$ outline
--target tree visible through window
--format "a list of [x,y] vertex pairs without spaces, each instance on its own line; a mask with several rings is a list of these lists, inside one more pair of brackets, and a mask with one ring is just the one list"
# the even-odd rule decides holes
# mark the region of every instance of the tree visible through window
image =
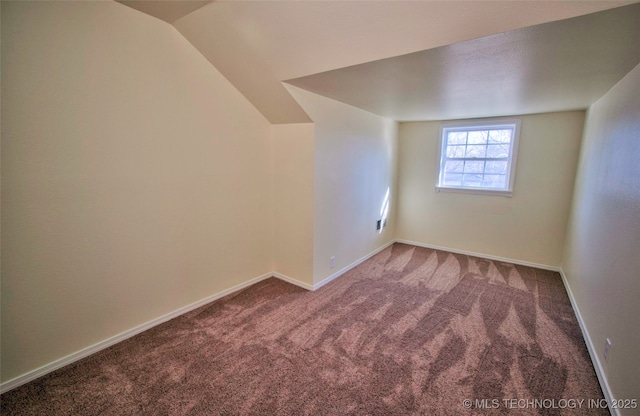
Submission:
[[452,191],[486,193],[510,196],[512,192],[520,124],[520,120],[504,120],[485,122],[448,124],[441,127],[441,146],[438,183],[436,189],[440,191]]

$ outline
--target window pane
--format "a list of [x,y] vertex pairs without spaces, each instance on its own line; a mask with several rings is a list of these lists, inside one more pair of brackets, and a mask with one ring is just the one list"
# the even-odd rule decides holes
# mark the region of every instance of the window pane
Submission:
[[493,158],[507,158],[509,155],[509,144],[500,144],[496,145],[487,145],[486,157]]
[[464,164],[464,173],[482,173],[484,169],[484,161],[466,161]]
[[447,186],[461,186],[462,184],[462,174],[446,173],[445,172],[443,180],[443,184]]
[[448,146],[447,149],[446,156],[449,158],[460,158],[464,157],[465,153],[465,146]]
[[510,143],[512,134],[512,130],[510,129],[504,129],[500,130],[491,130],[489,133],[489,143]]
[[465,157],[470,158],[482,158],[486,157],[486,146],[484,145],[469,145],[468,147],[467,145]]
[[485,175],[483,181],[482,185],[483,187],[499,189],[504,189],[506,186],[506,175]]
[[466,144],[467,136],[467,132],[465,131],[461,131],[463,132],[449,132],[448,135],[448,144]]
[[515,165],[512,165],[519,139],[520,120],[510,120],[501,119],[480,121],[472,123],[466,122],[452,123],[441,126],[442,135],[440,142],[442,153],[439,165],[438,188],[451,188],[454,193],[456,188],[462,189],[466,188],[473,193],[481,193],[485,190],[490,194],[511,196],[508,190],[509,183],[513,180],[512,175],[515,171]]
[[471,144],[483,144],[487,143],[487,141],[488,131],[471,131],[468,135],[468,143]]
[[464,174],[463,177],[463,184],[464,186],[475,187],[480,187],[482,184],[482,174]]
[[445,173],[452,173],[457,172],[462,173],[463,171],[464,165],[464,161],[447,160],[445,164]]
[[507,172],[507,168],[508,162],[506,161],[486,161],[485,173],[494,174],[506,174]]

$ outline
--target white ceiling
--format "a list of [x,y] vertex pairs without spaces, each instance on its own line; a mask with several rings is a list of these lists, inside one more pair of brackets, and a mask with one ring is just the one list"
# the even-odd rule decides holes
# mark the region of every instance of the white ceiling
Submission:
[[[424,50],[520,28],[582,15],[628,4],[633,1],[486,1],[482,0],[458,1],[286,1],[234,1],[224,2],[228,6],[239,34],[266,59],[278,80],[285,80],[325,71]],[[197,13],[205,13],[205,8]]]
[[240,31],[234,15],[227,2],[214,2],[176,21],[174,25],[212,64],[220,72],[273,124],[303,123],[312,121],[275,75],[265,55],[253,46]]
[[[633,1],[483,1],[286,1],[243,1],[187,2],[137,1],[124,3],[144,3],[145,12],[170,22],[232,83],[274,124],[308,122],[309,118],[281,83],[287,79],[305,77],[290,82],[318,93],[400,120],[426,116],[447,119],[478,113],[477,108],[487,105],[463,97],[477,97],[496,86],[509,92],[500,98],[501,103],[485,110],[486,115],[503,115],[518,112],[526,102],[537,111],[556,111],[558,100],[564,102],[561,107],[591,100],[627,67],[614,60],[611,66],[601,61],[595,67],[585,54],[593,51],[582,39],[565,36],[559,28],[549,36],[544,28],[521,32],[513,30],[588,14],[637,2]],[[195,9],[180,8],[180,12],[167,17],[168,3],[199,3]],[[559,40],[555,56],[544,55],[551,49],[536,42],[552,38]],[[622,34],[622,45],[611,45],[615,53],[622,53],[627,44]],[[613,66],[608,77],[588,77],[590,72],[608,71]],[[587,93],[579,88],[595,81],[598,87]],[[569,91],[556,89],[565,81],[575,86]],[[637,49],[632,49],[625,64],[637,58]],[[494,76],[498,69],[509,78]],[[634,8],[636,29],[640,24]],[[384,59],[410,53],[404,58]],[[426,63],[435,70],[424,71]],[[597,41],[598,49],[607,42]],[[419,82],[411,86],[405,80]],[[543,95],[544,90],[551,90],[552,94]],[[570,72],[577,68],[583,72]]]
[[164,0],[160,1],[148,0],[114,0],[130,7],[165,21],[171,23],[201,7],[215,0]]
[[584,109],[594,102],[640,62],[640,4],[628,6],[565,20],[514,30],[424,51],[349,67],[287,81],[291,84],[386,117],[402,121],[455,119]]

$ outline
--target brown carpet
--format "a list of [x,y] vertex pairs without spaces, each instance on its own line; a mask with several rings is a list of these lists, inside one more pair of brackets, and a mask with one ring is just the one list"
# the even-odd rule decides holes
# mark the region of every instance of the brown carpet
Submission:
[[[588,408],[588,400],[603,398],[578,325],[558,273],[401,244],[395,244],[314,293],[272,278],[205,306],[5,394],[1,398],[1,415],[339,415],[344,414],[379,415],[504,415],[609,415],[607,410]],[[464,399],[473,400],[471,409],[464,408]],[[566,409],[572,402],[576,409]]]

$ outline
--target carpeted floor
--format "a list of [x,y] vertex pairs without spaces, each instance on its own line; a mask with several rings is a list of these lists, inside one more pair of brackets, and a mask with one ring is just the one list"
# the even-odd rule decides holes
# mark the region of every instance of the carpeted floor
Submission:
[[558,273],[401,244],[395,244],[314,293],[272,278],[184,315],[1,396],[1,415],[20,415],[378,415],[609,415],[608,410],[589,407],[589,400],[603,398],[578,325]]

